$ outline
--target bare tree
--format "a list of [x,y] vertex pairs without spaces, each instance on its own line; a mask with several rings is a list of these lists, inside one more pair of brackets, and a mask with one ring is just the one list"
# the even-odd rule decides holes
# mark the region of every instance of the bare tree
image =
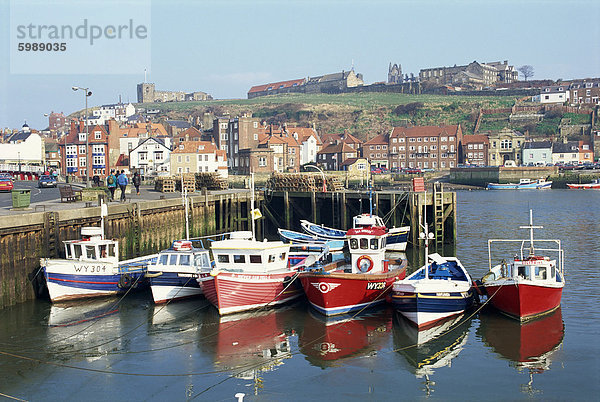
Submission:
[[526,81],[529,79],[527,78],[533,77],[534,73],[534,68],[530,65],[524,65],[520,67],[517,70],[522,74]]

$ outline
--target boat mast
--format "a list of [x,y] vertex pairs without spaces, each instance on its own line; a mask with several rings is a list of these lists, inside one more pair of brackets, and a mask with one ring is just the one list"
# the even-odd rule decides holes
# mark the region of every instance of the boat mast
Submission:
[[535,255],[534,248],[534,229],[540,229],[544,227],[542,226],[534,226],[533,223],[532,210],[530,209],[529,213],[530,217],[529,224],[528,226],[520,226],[520,228],[525,229],[529,229],[530,231],[530,244],[529,255],[531,256]]
[[254,173],[251,172],[250,175],[251,200],[250,201],[251,205],[250,206],[251,213],[250,213],[252,237],[253,241],[255,238],[255,231],[254,210],[254,206],[255,208],[254,199]]
[[185,209],[186,239],[187,240],[189,240],[189,218],[188,209],[187,190],[187,186],[183,188],[183,180],[182,182],[182,196]]
[[428,248],[429,236],[426,211],[427,213],[427,206],[425,203],[424,207],[423,222],[421,225],[424,230],[425,231],[420,234],[420,236],[424,241],[425,271],[425,279],[428,279]]
[[370,208],[369,213],[369,217],[372,217],[373,211],[372,191],[372,179],[371,177],[371,181],[369,184],[369,206]]

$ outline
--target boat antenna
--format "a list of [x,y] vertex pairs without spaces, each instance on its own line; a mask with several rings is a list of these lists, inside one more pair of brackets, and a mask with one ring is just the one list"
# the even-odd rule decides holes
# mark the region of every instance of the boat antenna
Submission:
[[[425,202],[424,204],[423,223],[419,223],[423,230],[419,235],[420,238],[424,240],[424,245],[425,267],[425,279],[428,279],[428,247],[429,239],[433,237],[433,233],[429,233],[428,229],[427,218],[427,205]],[[426,192],[424,192],[425,196],[426,201]]]
[[255,231],[254,210],[255,206],[254,201],[254,174],[252,171],[250,174],[250,180],[251,198],[250,203],[251,201],[250,211],[251,209],[251,215],[250,217],[251,221],[252,239],[255,239]]
[[530,246],[529,255],[531,256],[535,255],[534,252],[534,229],[540,229],[544,227],[542,226],[534,226],[533,224],[533,220],[532,209],[530,209],[529,212],[530,217],[529,224],[528,226],[520,226],[521,229],[529,229],[530,231]]
[[108,216],[108,209],[107,204],[105,204],[103,199],[101,199],[101,203],[100,207],[101,207],[100,213],[101,217],[101,227],[102,239],[106,238],[105,237],[105,224],[104,226],[105,217]]
[[372,191],[372,181],[370,181],[369,184],[368,188],[369,190],[369,217],[372,217],[373,212],[373,208]]
[[186,231],[186,240],[189,240],[189,220],[188,207],[187,190],[187,186],[183,187],[183,177],[182,180],[182,198],[185,210],[185,221],[186,227],[185,225]]

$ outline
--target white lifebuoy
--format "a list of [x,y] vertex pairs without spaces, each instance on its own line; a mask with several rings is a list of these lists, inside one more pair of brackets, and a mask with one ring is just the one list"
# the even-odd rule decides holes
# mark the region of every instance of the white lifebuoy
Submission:
[[373,262],[372,258],[367,255],[362,255],[357,259],[356,266],[359,271],[363,273],[369,272],[373,267]]

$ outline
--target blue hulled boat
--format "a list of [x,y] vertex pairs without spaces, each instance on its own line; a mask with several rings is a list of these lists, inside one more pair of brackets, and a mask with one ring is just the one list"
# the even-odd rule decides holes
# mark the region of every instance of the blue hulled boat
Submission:
[[456,257],[443,257],[436,253],[428,255],[428,245],[429,235],[426,221],[424,222],[425,232],[422,236],[425,242],[425,265],[406,278],[395,282],[392,288],[392,302],[396,310],[412,322],[419,328],[426,328],[448,317],[461,314],[473,304],[474,296],[472,289],[472,278]]
[[208,277],[212,268],[209,251],[205,249],[193,247],[192,242],[188,240],[182,241],[175,241],[170,248],[160,252],[155,264],[148,266],[148,275],[153,298],[155,303],[164,303],[169,301],[203,295],[199,282],[204,277]]
[[345,238],[340,240],[328,240],[312,235],[279,228],[278,231],[280,238],[283,242],[302,245],[306,244],[315,245],[328,245],[329,251],[333,252],[342,250],[344,246]]

